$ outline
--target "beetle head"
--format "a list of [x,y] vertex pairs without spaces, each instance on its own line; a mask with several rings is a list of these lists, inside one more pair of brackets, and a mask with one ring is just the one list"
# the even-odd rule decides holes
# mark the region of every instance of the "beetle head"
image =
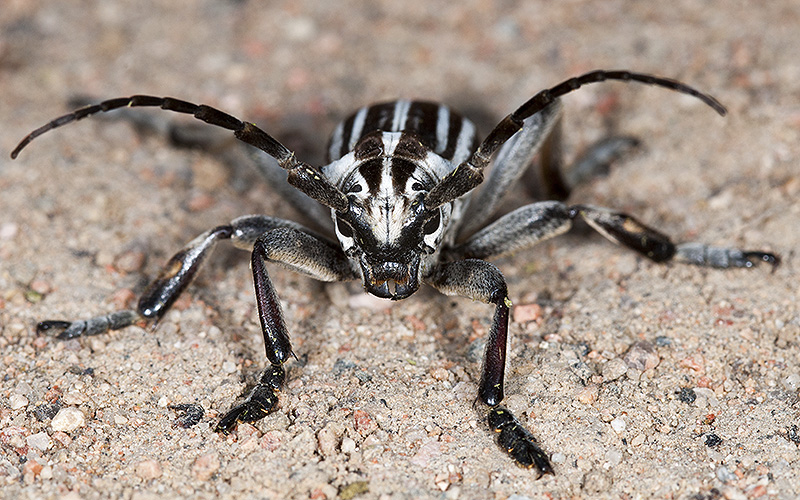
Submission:
[[336,235],[346,255],[360,265],[365,290],[376,296],[396,300],[406,298],[419,288],[426,255],[435,253],[441,242],[451,211],[450,204],[427,211],[423,202],[425,195],[436,183],[437,179],[433,172],[441,170],[443,159],[421,144],[413,134],[377,132],[362,138],[352,152],[341,160],[351,163],[340,185],[350,203],[346,212],[334,212]]

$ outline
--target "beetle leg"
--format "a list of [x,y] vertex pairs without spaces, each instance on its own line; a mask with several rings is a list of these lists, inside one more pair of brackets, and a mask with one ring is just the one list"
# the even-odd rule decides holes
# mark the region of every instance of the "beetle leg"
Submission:
[[505,215],[483,229],[455,248],[446,250],[447,256],[453,259],[475,258],[482,259],[507,253],[523,248],[532,246],[541,241],[566,232],[572,225],[569,211],[563,203],[556,201],[545,201],[527,205]]
[[477,259],[467,259],[439,265],[434,268],[426,280],[430,284],[446,295],[464,296],[484,302],[494,304],[496,308],[491,328],[487,339],[481,378],[479,384],[478,399],[489,407],[487,421],[490,428],[498,434],[498,443],[520,465],[526,467],[536,467],[540,475],[553,472],[546,454],[538,445],[533,437],[506,408],[499,406],[504,396],[504,377],[508,331],[510,301],[507,295],[507,286],[501,273],[493,264]]
[[157,322],[165,313],[190,282],[216,242],[231,237],[233,229],[232,225],[223,225],[203,233],[174,255],[162,269],[156,279],[149,284],[139,299],[137,309],[119,311],[85,320],[72,321],[48,320],[40,322],[37,326],[37,332],[41,333],[56,329],[61,330],[57,337],[64,340],[82,336],[96,335],[129,326],[139,321]]
[[266,262],[275,263],[301,274],[323,281],[341,281],[356,278],[343,251],[334,244],[306,232],[290,227],[281,227],[262,234],[254,243],[251,262],[258,312],[265,344],[266,356],[271,365],[264,371],[259,380],[241,403],[237,404],[226,413],[216,426],[215,430],[226,434],[232,431],[238,422],[254,422],[264,417],[276,408],[278,401],[278,393],[285,380],[285,373],[282,365],[293,353],[278,297],[266,269]]
[[717,247],[694,242],[675,245],[668,236],[640,222],[632,216],[607,209],[582,205],[567,206],[559,201],[545,201],[524,206],[502,217],[454,248],[446,250],[446,255],[452,259],[475,258],[482,259],[507,253],[532,246],[545,239],[564,233],[571,227],[573,218],[581,217],[593,228],[608,239],[636,251],[655,262],[673,261],[717,268],[752,267],[761,262],[777,266],[781,260],[776,254],[760,251],[748,251],[735,248]]
[[241,248],[250,249],[258,237],[265,232],[278,227],[291,227],[297,230],[303,230],[302,226],[293,222],[266,216],[252,215],[237,218],[228,225],[223,225],[203,233],[174,255],[162,269],[157,277],[146,288],[140,298],[136,309],[118,311],[84,320],[71,321],[47,320],[41,322],[36,326],[39,333],[58,331],[58,338],[64,340],[83,336],[96,335],[123,328],[142,321],[154,324],[161,319],[180,294],[189,284],[205,259],[219,240],[232,239],[234,245]]
[[542,145],[538,169],[531,168],[527,172],[525,185],[536,199],[565,201],[574,188],[596,177],[608,174],[611,164],[641,145],[636,137],[622,135],[606,137],[592,144],[585,150],[566,169],[563,155],[562,120],[559,119]]
[[[612,164],[640,146],[641,142],[637,137],[621,135],[607,137],[598,141],[591,145],[577,157],[570,167],[562,171],[565,190],[561,193],[551,190],[552,197],[548,195],[548,199],[565,200],[571,191],[578,186],[587,182],[596,177],[607,175]],[[543,162],[547,156],[543,155]]]
[[781,262],[778,255],[761,251],[748,251],[735,248],[710,246],[702,243],[692,242],[676,245],[667,236],[653,228],[643,224],[630,215],[602,208],[581,205],[577,205],[569,208],[571,219],[580,216],[592,227],[608,239],[628,247],[657,262],[674,261],[715,268],[752,267],[759,263],[768,263],[775,267]]

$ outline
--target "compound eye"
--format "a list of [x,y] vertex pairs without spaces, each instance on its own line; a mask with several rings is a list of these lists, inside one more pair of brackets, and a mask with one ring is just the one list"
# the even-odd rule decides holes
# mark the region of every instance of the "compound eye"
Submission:
[[341,235],[347,238],[353,238],[353,233],[352,229],[349,224],[342,219],[338,214],[336,217],[336,225],[338,230]]
[[441,212],[438,212],[435,216],[425,223],[424,228],[423,226],[423,231],[425,235],[430,235],[436,232],[439,228],[441,221]]

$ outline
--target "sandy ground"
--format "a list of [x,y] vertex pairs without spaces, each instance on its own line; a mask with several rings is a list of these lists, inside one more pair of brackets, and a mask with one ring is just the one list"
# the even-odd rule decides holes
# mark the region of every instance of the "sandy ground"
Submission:
[[[795,498],[800,488],[800,367],[797,254],[800,181],[800,5],[794,0],[757,1],[592,2],[335,2],[201,0],[187,1],[4,0],[0,9],[0,281],[0,498],[364,498],[527,499],[598,498]],[[483,131],[539,89],[593,68],[626,68],[674,76],[715,94],[731,111],[724,120],[690,98],[642,86],[609,83],[582,90],[565,100],[568,156],[609,133],[626,132],[644,138],[646,147],[571,199],[625,209],[680,239],[775,251],[785,258],[780,268],[724,271],[652,263],[588,233],[568,235],[495,262],[507,276],[514,311],[505,400],[551,452],[556,474],[542,478],[515,466],[497,447],[474,408],[481,342],[491,319],[491,307],[425,290],[397,304],[364,300],[357,287],[326,286],[281,270],[271,271],[291,328],[298,360],[288,363],[288,385],[276,413],[225,438],[211,428],[264,362],[246,255],[222,244],[191,289],[154,331],[133,327],[102,336],[64,342],[34,333],[37,319],[86,317],[129,305],[172,253],[201,231],[249,212],[299,218],[250,169],[230,169],[213,155],[171,148],[162,137],[138,135],[128,124],[91,119],[42,137],[12,163],[7,154],[25,133],[67,110],[67,100],[80,93],[104,98],[140,93],[178,96],[257,121],[305,158],[317,163],[333,124],[359,105],[402,96],[442,100],[475,116]],[[201,404],[206,416],[191,429],[177,428],[171,404]],[[514,205],[531,201],[515,193]]]

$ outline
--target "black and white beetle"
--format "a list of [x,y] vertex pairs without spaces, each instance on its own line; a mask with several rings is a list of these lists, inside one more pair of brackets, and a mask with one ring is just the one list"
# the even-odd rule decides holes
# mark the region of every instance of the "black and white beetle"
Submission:
[[[144,321],[156,323],[189,283],[216,242],[229,239],[240,248],[251,249],[256,300],[269,365],[243,401],[227,411],[215,429],[228,434],[238,423],[258,421],[276,408],[285,376],[283,365],[293,353],[279,302],[264,263],[272,262],[321,281],[361,280],[367,293],[397,301],[411,295],[425,282],[445,294],[468,297],[496,306],[485,350],[477,398],[489,408],[485,416],[499,443],[519,465],[536,468],[540,474],[553,472],[547,456],[527,429],[502,404],[510,302],[504,277],[495,266],[484,259],[524,248],[567,231],[578,217],[609,239],[628,247],[657,262],[673,260],[717,268],[750,267],[761,261],[777,266],[780,258],[770,253],[708,246],[700,243],[673,244],[668,237],[626,214],[586,205],[569,206],[559,201],[544,201],[526,205],[486,225],[502,196],[533,162],[536,155],[548,191],[563,199],[572,187],[561,171],[560,143],[560,97],[586,84],[611,80],[637,81],[695,96],[722,115],[727,111],[717,100],[678,81],[626,71],[593,71],[540,92],[506,117],[478,144],[474,124],[443,104],[401,100],[361,108],[337,126],[328,147],[328,164],[318,169],[296,159],[294,153],[258,127],[210,107],[176,99],[140,95],[108,100],[57,118],[25,137],[11,154],[14,159],[29,142],[45,132],[93,114],[125,107],[155,107],[192,115],[199,120],[233,131],[236,138],[268,154],[256,154],[257,166],[272,180],[279,167],[288,171],[288,182],[308,197],[286,190],[289,199],[305,213],[320,214],[320,204],[330,210],[337,243],[294,222],[263,215],[244,216],[201,234],[171,258],[155,280],[146,288],[136,308],[78,321],[45,321],[38,324],[38,331],[57,330],[61,339],[98,334]],[[593,172],[630,145],[627,139],[599,141],[581,160],[581,170]],[[494,157],[488,181],[474,193]]]

